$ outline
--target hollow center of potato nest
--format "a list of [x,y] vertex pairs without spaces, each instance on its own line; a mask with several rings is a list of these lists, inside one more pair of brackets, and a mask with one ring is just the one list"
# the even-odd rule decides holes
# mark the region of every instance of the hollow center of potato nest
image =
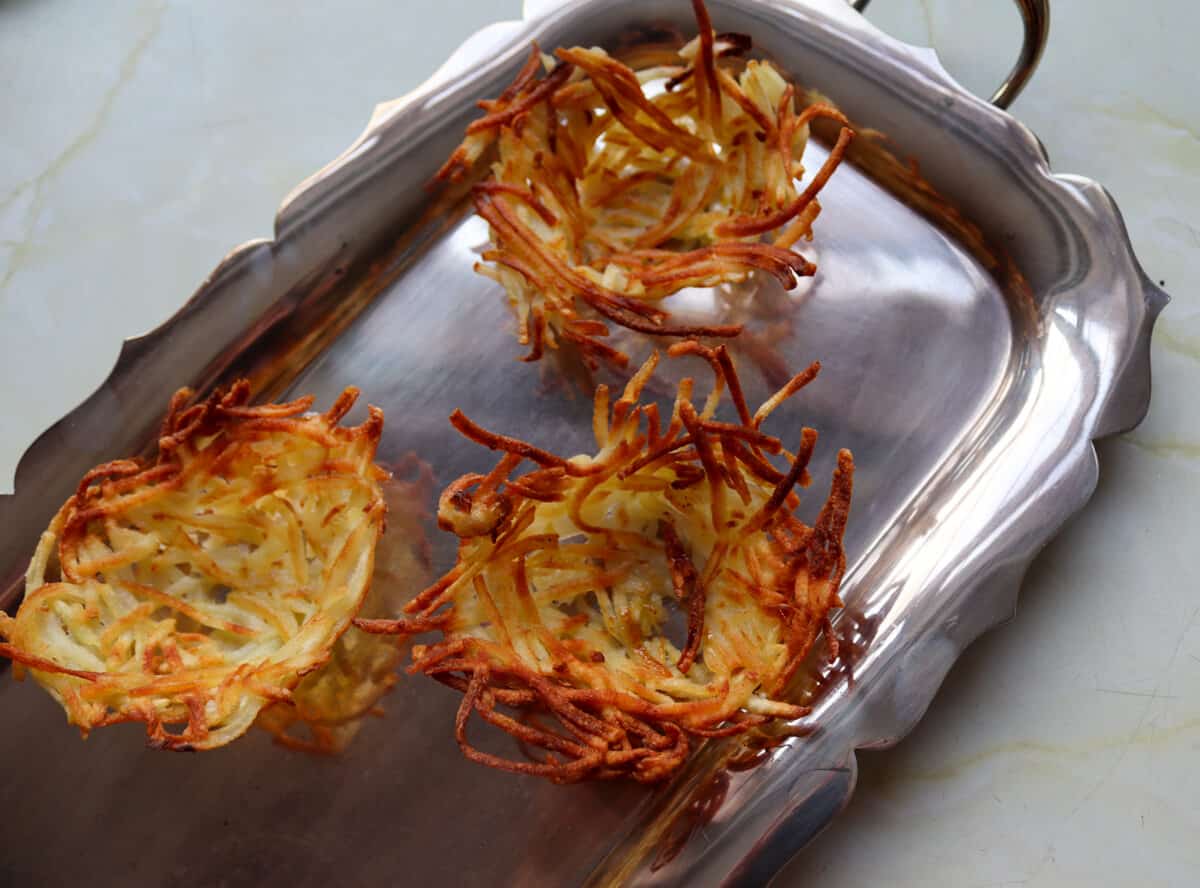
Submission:
[[[668,663],[673,662],[687,645],[688,617],[685,609],[673,596],[660,592],[672,588],[666,567],[655,568],[652,559],[632,559],[616,565],[596,559],[595,568],[604,575],[639,573],[643,582],[624,582],[619,578],[612,583],[562,600],[555,599],[552,604],[562,616],[561,631],[570,638],[596,639],[596,633],[605,633],[614,644],[641,648],[657,660]],[[551,581],[546,584],[550,596],[571,592]],[[604,647],[591,651],[591,660],[602,662]]]

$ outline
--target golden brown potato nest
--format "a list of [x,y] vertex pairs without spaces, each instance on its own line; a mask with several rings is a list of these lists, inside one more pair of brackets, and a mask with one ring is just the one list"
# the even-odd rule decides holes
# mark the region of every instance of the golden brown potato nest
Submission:
[[1,649],[51,693],[82,732],[123,721],[144,722],[151,745],[172,749],[211,749],[244,734],[265,706],[288,701],[301,678],[321,667],[363,603],[386,510],[379,483],[385,473],[372,464],[384,417],[374,406],[364,424],[348,429],[338,424],[357,399],[357,390],[348,388],[326,414],[305,415],[313,399],[249,407],[249,385],[243,381],[189,409],[190,392],[182,389],[171,402],[154,461],[118,460],[89,471],[43,535],[28,572],[26,596],[15,618],[0,618]]
[[[486,431],[456,411],[451,421],[470,439],[505,454],[491,473],[465,476],[447,487],[439,503],[439,524],[461,537],[457,565],[407,606],[407,618],[362,624],[375,631],[410,634],[437,629],[442,640],[413,648],[413,671],[425,673],[464,693],[456,724],[457,741],[469,759],[562,782],[626,776],[645,781],[661,780],[683,764],[694,738],[738,733],[773,719],[795,719],[807,710],[786,698],[786,686],[839,601],[837,593],[845,562],[841,543],[850,505],[853,464],[849,451],[840,451],[829,497],[812,528],[795,517],[797,484],[804,487],[817,433],[805,427],[794,455],[759,427],[775,408],[816,376],[818,364],[802,371],[751,415],[728,352],[687,341],[671,348],[671,355],[698,355],[710,363],[716,384],[699,410],[692,402],[692,379],[680,383],[672,415],[662,429],[656,403],[640,403],[641,394],[657,363],[656,354],[638,371],[615,404],[604,385],[596,393],[594,419],[597,454],[564,459],[520,440]],[[511,760],[481,750],[466,737],[472,714],[515,737],[528,752],[528,761]],[[667,623],[673,610],[687,615],[686,641],[672,642]],[[725,389],[737,408],[737,422],[717,420],[714,413]],[[539,468],[514,478],[512,471],[526,458]],[[776,453],[789,462],[782,471],[768,461]]]
[[[668,323],[659,302],[684,288],[740,283],[756,272],[772,275],[788,290],[816,267],[791,248],[809,238],[821,205],[817,197],[842,159],[853,133],[843,115],[825,102],[797,109],[795,90],[768,61],[742,59],[751,43],[744,35],[714,33],[703,3],[694,1],[700,36],[680,48],[650,54],[637,71],[597,48],[572,47],[543,58],[535,45],[525,67],[500,97],[479,103],[486,114],[468,126],[464,140],[439,172],[438,179],[454,181],[491,159],[483,181],[472,189],[476,212],[488,223],[492,243],[475,269],[503,285],[531,362],[566,343],[578,348],[587,362],[626,363],[626,355],[605,341],[608,320],[645,334],[730,337],[741,332],[738,325],[684,326]],[[812,118],[833,118],[842,128],[830,156],[803,187],[803,155]]]

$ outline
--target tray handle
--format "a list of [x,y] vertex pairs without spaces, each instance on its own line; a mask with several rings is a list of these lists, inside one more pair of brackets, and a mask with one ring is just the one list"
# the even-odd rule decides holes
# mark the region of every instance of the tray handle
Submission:
[[[991,103],[1005,110],[1015,100],[1037,68],[1048,40],[1050,16],[1049,0],[1014,0],[1023,19],[1024,34],[1020,53],[1014,66],[990,98]],[[850,5],[858,12],[864,12],[871,0],[849,0]]]

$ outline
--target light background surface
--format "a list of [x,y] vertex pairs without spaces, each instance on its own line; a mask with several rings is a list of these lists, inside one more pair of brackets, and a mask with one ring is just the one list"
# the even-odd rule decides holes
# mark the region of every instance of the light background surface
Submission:
[[[1153,347],[1155,402],[1139,431],[1100,444],[1101,482],[1094,501],[1034,563],[1015,620],[975,644],[956,667],[923,722],[896,750],[861,754],[860,787],[848,810],[779,880],[780,885],[1200,885],[1200,569],[1193,548],[1200,526],[1200,79],[1195,54],[1200,6],[1186,1],[1054,0],[1051,43],[1037,76],[1011,110],[1045,142],[1055,170],[1095,177],[1115,194],[1141,262],[1175,299],[1160,320]],[[0,0],[0,491],[9,492],[18,457],[37,435],[89,394],[107,375],[123,341],[168,319],[230,247],[271,233],[273,211],[290,188],[333,157],[361,131],[373,104],[416,87],[471,32],[492,21],[518,15],[518,0],[348,0],[336,3],[112,0]],[[1007,0],[876,0],[868,16],[900,38],[937,48],[948,69],[976,92],[987,93],[1008,68],[1021,31]]]

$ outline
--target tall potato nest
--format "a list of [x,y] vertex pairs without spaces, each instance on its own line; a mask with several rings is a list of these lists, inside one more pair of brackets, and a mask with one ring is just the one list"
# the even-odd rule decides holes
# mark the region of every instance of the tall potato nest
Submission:
[[[794,454],[760,427],[774,409],[815,377],[819,365],[809,366],[751,415],[727,350],[689,341],[672,346],[670,355],[699,355],[710,364],[716,385],[699,410],[693,405],[691,379],[682,380],[665,429],[655,403],[640,403],[641,394],[657,363],[657,353],[642,366],[613,405],[606,387],[598,387],[593,411],[597,454],[565,459],[515,439],[484,430],[456,411],[451,422],[467,437],[504,454],[491,473],[461,477],[446,489],[439,502],[439,524],[461,538],[456,567],[406,606],[406,618],[362,624],[373,631],[409,634],[438,629],[443,637],[434,644],[414,646],[411,671],[426,674],[463,693],[454,731],[467,758],[495,767],[564,782],[625,776],[646,782],[664,779],[684,762],[695,738],[736,734],[773,719],[798,718],[808,710],[786,699],[786,686],[836,606],[845,560],[841,543],[850,505],[854,461],[849,451],[840,450],[829,496],[812,528],[794,516],[818,435],[804,427]],[[529,760],[511,760],[479,749],[466,735],[472,715],[510,734],[530,752]],[[727,389],[737,411],[737,422],[717,420],[714,412]],[[670,639],[672,612],[687,616],[685,638]],[[525,459],[539,468],[514,478],[511,473]],[[770,455],[784,457],[787,468],[772,466]]]
[[[379,481],[387,474],[372,463],[383,425],[383,413],[372,406],[364,424],[349,429],[338,424],[358,397],[349,387],[325,414],[306,414],[314,399],[249,407],[249,385],[243,381],[190,408],[188,389],[176,393],[163,425],[155,461],[118,460],[89,471],[45,531],[27,573],[26,596],[14,619],[0,614],[0,651],[26,670],[65,708],[69,720],[83,732],[120,722],[144,722],[151,746],[175,750],[212,749],[238,738],[270,707],[277,725],[291,708],[320,725],[339,723],[370,708],[388,686],[394,648],[362,633],[343,636],[363,604],[386,511]],[[349,674],[371,677],[351,688],[345,680]],[[335,650],[333,666],[321,672]]]
[[[748,36],[714,34],[704,3],[693,0],[700,35],[658,64],[635,71],[597,48],[573,47],[543,57],[536,46],[515,81],[495,99],[479,103],[486,114],[469,125],[464,140],[438,173],[438,179],[455,181],[493,156],[488,176],[473,188],[475,212],[489,224],[492,244],[475,270],[501,283],[518,321],[520,343],[530,349],[524,361],[536,361],[548,350],[572,343],[591,365],[602,360],[624,365],[628,358],[605,341],[608,321],[647,334],[726,337],[738,335],[740,326],[681,326],[669,324],[659,302],[682,289],[743,282],[753,273],[771,274],[788,290],[816,267],[791,247],[810,236],[820,208],[818,196],[843,157],[853,133],[842,113],[823,103],[797,110],[794,89],[769,62],[740,58],[751,48]],[[844,125],[829,156],[804,187],[802,157],[815,116],[829,117]]]

